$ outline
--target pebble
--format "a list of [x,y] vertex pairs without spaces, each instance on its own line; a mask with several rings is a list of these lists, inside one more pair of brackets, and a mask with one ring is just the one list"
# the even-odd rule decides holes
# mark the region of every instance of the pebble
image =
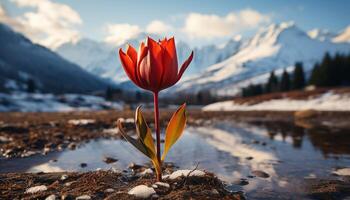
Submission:
[[73,142],[69,144],[68,147],[70,150],[75,150],[77,146],[76,143]]
[[81,162],[80,167],[83,168],[87,167],[87,164],[86,163],[82,163]]
[[129,195],[133,195],[137,198],[144,198],[144,199],[148,198],[153,195],[156,194],[155,190],[151,187],[149,187],[145,185],[139,185],[131,189],[128,193]]
[[31,193],[31,194],[43,191],[46,191],[47,190],[47,186],[43,185],[39,185],[41,186],[36,186],[28,188],[25,192],[26,193]]
[[148,168],[146,169],[140,173],[141,176],[153,174],[153,173],[152,169]]
[[111,157],[105,157],[103,160],[105,163],[110,164],[118,161],[119,160]]
[[64,174],[61,176],[61,180],[66,180],[68,177],[68,175]]
[[107,189],[103,192],[107,193],[111,193],[115,191],[114,189],[110,188]]
[[271,176],[265,172],[258,170],[254,170],[256,171],[252,171],[252,174],[258,177],[263,178],[268,178]]
[[155,184],[159,186],[165,187],[168,188],[171,186],[167,183],[163,182],[156,182]]
[[56,200],[56,196],[53,194],[45,198],[45,200]]
[[89,200],[92,198],[88,195],[84,195],[77,197],[76,200]]

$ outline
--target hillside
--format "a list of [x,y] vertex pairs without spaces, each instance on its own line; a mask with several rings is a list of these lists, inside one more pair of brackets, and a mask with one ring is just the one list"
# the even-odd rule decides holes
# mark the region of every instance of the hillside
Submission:
[[86,93],[98,90],[104,90],[107,86],[107,84],[99,78],[89,73],[82,69],[77,65],[70,62],[48,49],[42,46],[33,43],[21,34],[15,32],[6,25],[0,24],[0,42],[1,46],[0,51],[0,91],[24,90],[26,86],[26,82],[30,79],[32,79],[39,90],[43,92],[64,93]]

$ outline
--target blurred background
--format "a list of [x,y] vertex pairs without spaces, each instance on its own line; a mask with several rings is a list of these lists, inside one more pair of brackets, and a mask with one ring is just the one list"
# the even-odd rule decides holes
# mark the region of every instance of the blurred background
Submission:
[[[175,36],[178,57],[180,65],[193,49],[195,53],[195,57],[183,78],[176,86],[161,93],[163,106],[186,102],[193,105],[204,105],[226,100],[235,100],[236,104],[218,103],[205,107],[210,110],[238,110],[270,108],[279,110],[292,109],[286,105],[296,100],[294,109],[308,103],[309,108],[314,108],[322,104],[320,109],[331,110],[342,110],[349,106],[350,64],[350,1],[234,1],[230,0],[212,1],[207,0],[179,1],[108,1],[86,0],[82,1],[56,0],[1,0],[0,5],[0,111],[60,111],[105,109],[127,107],[144,102],[152,102],[152,96],[147,92],[137,88],[130,82],[121,66],[117,52],[119,48],[125,48],[127,43],[137,47],[148,35],[156,39]],[[267,105],[239,106],[247,102],[261,103],[274,99],[280,99],[277,103]]]

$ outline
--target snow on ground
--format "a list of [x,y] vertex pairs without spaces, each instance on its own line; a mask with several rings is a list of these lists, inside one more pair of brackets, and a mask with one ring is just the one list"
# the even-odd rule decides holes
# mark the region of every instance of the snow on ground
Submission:
[[28,188],[25,192],[26,193],[35,193],[43,191],[46,191],[47,190],[47,186],[43,185],[39,185],[41,186],[36,186]]
[[202,108],[205,111],[248,111],[255,110],[259,111],[265,110],[288,111],[306,110],[309,109],[325,111],[350,111],[350,94],[336,94],[329,92],[322,95],[304,100],[282,99],[277,99],[266,101],[251,105],[245,104],[238,104],[233,101],[227,101],[210,104]]
[[122,109],[122,105],[119,103],[106,101],[104,98],[100,97],[87,95],[69,94],[60,95],[46,94],[38,94],[18,93],[8,94],[0,93],[0,112],[14,111],[25,112],[47,112],[70,111],[84,111],[91,110],[114,109]]
[[344,168],[340,169],[333,171],[333,173],[338,175],[341,176],[350,176],[350,168]]

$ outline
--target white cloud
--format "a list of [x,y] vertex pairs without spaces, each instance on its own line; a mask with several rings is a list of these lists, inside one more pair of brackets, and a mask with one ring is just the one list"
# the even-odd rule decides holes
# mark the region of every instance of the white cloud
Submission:
[[70,7],[64,4],[59,3],[55,3],[49,0],[10,0],[13,2],[19,7],[29,7],[35,10],[28,11],[19,16],[13,18],[9,17],[4,9],[0,10],[1,21],[9,25],[17,31],[24,33],[28,37],[35,42],[54,49],[64,43],[69,42],[74,42],[80,38],[80,34],[75,26],[83,23],[78,13]]
[[105,28],[107,35],[105,38],[105,42],[110,43],[114,45],[120,45],[126,42],[127,40],[132,39],[137,37],[141,32],[142,31],[140,27],[136,25],[131,25],[126,23],[124,24],[108,24]]
[[146,30],[148,33],[162,35],[166,34],[172,31],[173,29],[174,28],[170,25],[166,24],[162,21],[158,20],[153,20],[146,28]]
[[190,13],[185,20],[185,25],[182,30],[191,37],[194,38],[204,38],[209,39],[219,37],[223,37],[230,36],[236,33],[251,29],[257,28],[261,25],[270,22],[271,16],[259,12],[251,9],[246,9],[236,12],[232,12],[224,16],[212,15],[196,13]]

